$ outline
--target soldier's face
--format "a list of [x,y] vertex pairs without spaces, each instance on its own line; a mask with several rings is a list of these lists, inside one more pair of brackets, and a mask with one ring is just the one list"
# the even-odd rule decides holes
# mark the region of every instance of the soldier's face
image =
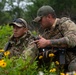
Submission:
[[19,27],[15,25],[13,25],[13,33],[14,37],[18,37],[16,38],[20,37],[25,34],[26,31],[27,33],[27,29],[23,27]]
[[42,19],[40,21],[40,23],[41,27],[45,29],[46,28],[48,28],[52,26],[51,19],[50,21],[50,16],[46,16],[42,17]]

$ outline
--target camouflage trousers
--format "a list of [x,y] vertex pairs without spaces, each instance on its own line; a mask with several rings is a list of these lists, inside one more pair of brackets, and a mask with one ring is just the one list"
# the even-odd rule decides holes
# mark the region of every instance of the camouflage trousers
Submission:
[[71,71],[76,71],[76,58],[72,60],[68,66],[68,70]]

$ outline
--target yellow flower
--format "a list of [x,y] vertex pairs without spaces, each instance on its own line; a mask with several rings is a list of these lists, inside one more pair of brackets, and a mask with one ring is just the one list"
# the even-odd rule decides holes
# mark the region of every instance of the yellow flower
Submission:
[[57,71],[56,70],[56,68],[53,68],[53,72]]
[[6,67],[6,62],[4,62],[0,64],[1,67]]
[[0,67],[4,61],[5,60],[0,60]]
[[3,53],[5,54],[3,55],[7,56],[11,53],[8,51],[7,51]]
[[0,52],[4,52],[3,48],[2,50],[1,48]]
[[56,69],[54,68],[49,70],[51,71],[49,72],[56,72]]
[[42,59],[43,57],[44,56],[39,56],[39,59]]
[[60,73],[60,75],[65,75],[65,73]]
[[53,72],[53,69],[50,69],[50,72]]
[[58,65],[59,65],[59,62],[58,61],[54,62]]
[[66,75],[69,75],[67,72]]
[[49,71],[52,72],[52,69]]
[[50,52],[49,57],[54,57],[55,56],[52,52],[51,54]]
[[76,75],[76,73],[74,74],[75,75]]
[[4,60],[0,60],[0,66],[2,67],[6,67],[6,62],[5,64]]
[[0,63],[5,61],[3,60],[3,58],[1,61],[0,59]]

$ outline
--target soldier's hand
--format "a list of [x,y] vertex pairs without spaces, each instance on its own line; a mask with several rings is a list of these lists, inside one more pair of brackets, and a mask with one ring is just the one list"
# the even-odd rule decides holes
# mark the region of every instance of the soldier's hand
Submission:
[[34,41],[38,43],[37,44],[38,48],[42,48],[47,46],[51,44],[50,40],[47,40],[41,36],[38,37],[41,39]]
[[36,44],[38,48],[42,48],[47,46],[50,45],[51,47],[51,43],[50,40],[46,40],[46,39],[39,35],[39,37],[40,39],[34,41],[29,44],[37,43]]

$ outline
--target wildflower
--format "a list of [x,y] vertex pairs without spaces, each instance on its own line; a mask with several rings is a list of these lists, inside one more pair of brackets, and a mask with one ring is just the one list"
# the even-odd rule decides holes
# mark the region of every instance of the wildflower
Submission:
[[6,62],[3,61],[5,60],[0,60],[0,66],[2,67],[6,67]]
[[54,57],[55,56],[52,52],[51,54],[50,52],[49,57]]
[[65,73],[60,73],[60,75],[65,75]]
[[43,71],[39,71],[38,74],[39,75],[44,75]]
[[54,62],[57,64],[55,65],[59,65],[59,62],[58,61]]
[[5,54],[3,55],[7,56],[11,53],[8,51],[7,51],[3,53]]
[[4,61],[5,60],[0,60],[0,67]]
[[5,61],[3,60],[3,58],[1,61],[0,59],[0,63]]
[[56,70],[56,68],[53,68],[53,72],[57,71]]
[[56,72],[56,69],[54,68],[49,70],[51,71],[49,72]]
[[69,75],[67,72],[66,75]]
[[4,62],[0,64],[1,67],[6,67],[6,62]]
[[39,56],[39,59],[42,59],[43,57],[44,56]]
[[3,48],[2,50],[1,48],[0,52],[4,52]]
[[51,70],[50,68],[50,72],[53,72],[52,68]]

